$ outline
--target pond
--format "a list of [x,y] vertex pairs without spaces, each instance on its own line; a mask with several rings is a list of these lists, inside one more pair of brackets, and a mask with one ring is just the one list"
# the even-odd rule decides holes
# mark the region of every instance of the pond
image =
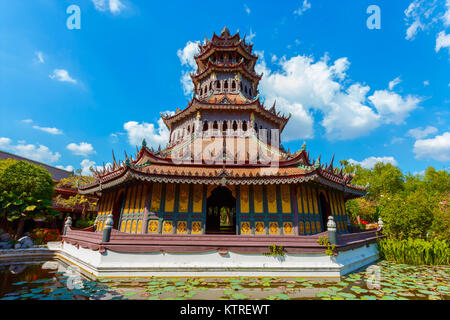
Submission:
[[284,278],[266,277],[262,278],[244,277],[216,278],[127,278],[111,279],[101,278],[94,280],[85,277],[77,268],[58,261],[48,261],[44,263],[5,265],[0,265],[0,300],[32,299],[37,300],[113,300],[131,299],[160,300],[208,300],[212,299],[225,300],[261,299],[274,300],[401,300],[448,300],[450,296],[450,266],[411,266],[382,261],[368,268],[333,281],[324,279]]

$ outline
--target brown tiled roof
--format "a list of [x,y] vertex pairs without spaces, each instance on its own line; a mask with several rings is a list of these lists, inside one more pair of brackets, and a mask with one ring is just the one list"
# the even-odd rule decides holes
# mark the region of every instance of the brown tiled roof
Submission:
[[51,166],[26,158],[6,152],[2,151],[0,151],[0,160],[9,159],[13,159],[21,161],[25,161],[42,167],[48,171],[52,176],[53,180],[58,181],[64,178],[66,178],[72,175],[72,172],[71,172]]

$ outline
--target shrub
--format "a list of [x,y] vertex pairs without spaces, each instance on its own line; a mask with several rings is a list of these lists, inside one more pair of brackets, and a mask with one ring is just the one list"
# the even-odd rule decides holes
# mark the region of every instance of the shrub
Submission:
[[33,230],[31,236],[31,237],[37,246],[38,245],[44,244],[51,241],[57,241],[61,239],[60,233],[58,229],[53,229],[39,228]]
[[450,264],[450,247],[447,242],[435,239],[428,241],[421,239],[414,239],[410,238],[408,239],[399,240],[393,239],[381,239],[378,243],[380,257],[393,262],[402,264],[419,265],[446,265]]

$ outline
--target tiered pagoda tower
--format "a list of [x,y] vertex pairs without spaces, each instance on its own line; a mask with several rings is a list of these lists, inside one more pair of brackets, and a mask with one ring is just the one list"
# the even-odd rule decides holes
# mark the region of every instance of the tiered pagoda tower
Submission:
[[252,45],[240,38],[239,33],[232,36],[226,26],[219,36],[215,34],[199,47],[199,53],[195,58],[198,70],[191,75],[194,86],[194,96],[186,108],[176,110],[175,114],[160,114],[170,131],[170,140],[165,148],[154,150],[147,147],[145,140],[134,156],[125,155],[125,161],[116,162],[114,157],[113,166],[94,172],[95,182],[80,187],[80,193],[97,195],[101,197],[96,227],[98,231],[103,230],[107,216],[112,215],[115,229],[125,233],[180,234],[293,235],[309,235],[324,231],[329,216],[333,215],[339,233],[347,232],[349,223],[344,204],[346,200],[364,195],[366,189],[351,184],[352,175],[344,175],[341,168],[335,168],[332,159],[329,165],[321,163],[320,159],[311,160],[304,144],[298,152],[292,153],[281,148],[279,137],[290,117],[276,112],[275,105],[267,109],[259,100],[258,84],[262,76],[255,73],[255,66],[258,58],[252,52]]

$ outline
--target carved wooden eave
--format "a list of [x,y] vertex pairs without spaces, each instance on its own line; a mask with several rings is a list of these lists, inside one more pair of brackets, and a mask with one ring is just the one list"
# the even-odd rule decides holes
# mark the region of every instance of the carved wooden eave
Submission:
[[205,110],[226,111],[251,111],[255,112],[259,115],[270,121],[275,122],[279,127],[281,133],[292,115],[289,114],[286,118],[273,113],[263,107],[258,99],[247,103],[237,104],[232,103],[228,104],[214,103],[210,103],[205,101],[201,101],[194,97],[188,107],[180,112],[173,115],[161,115],[164,122],[170,131],[176,123],[190,116],[195,115],[199,111]]
[[234,65],[225,65],[227,64],[222,65],[213,63],[209,60],[207,64],[204,69],[204,70],[198,73],[191,73],[190,75],[195,87],[197,87],[198,83],[204,78],[208,77],[211,73],[220,72],[236,72],[238,71],[245,75],[249,78],[255,81],[257,85],[262,78],[262,75],[259,75],[249,70],[246,66],[244,62],[239,63]]

